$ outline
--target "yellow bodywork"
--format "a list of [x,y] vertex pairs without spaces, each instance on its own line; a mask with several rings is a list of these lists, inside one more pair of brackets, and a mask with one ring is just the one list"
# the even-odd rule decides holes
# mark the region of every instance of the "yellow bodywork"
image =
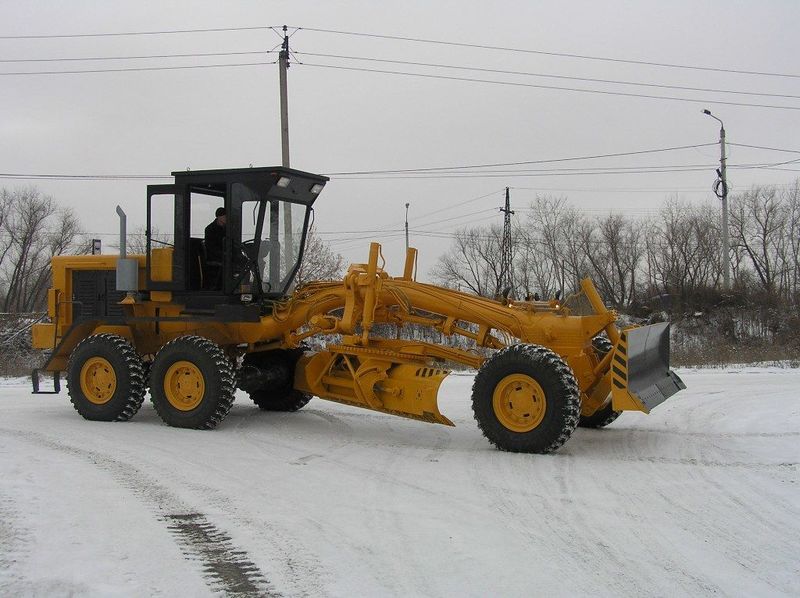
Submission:
[[[80,340],[98,332],[110,332],[128,338],[141,355],[155,354],[166,342],[184,335],[198,335],[214,341],[233,356],[241,353],[296,347],[306,339],[336,336],[336,342],[317,352],[307,352],[295,369],[295,388],[322,398],[421,420],[452,425],[439,411],[436,399],[439,386],[448,373],[442,364],[447,361],[478,369],[485,359],[478,350],[466,350],[412,340],[380,338],[373,331],[377,324],[426,326],[449,336],[470,338],[476,348],[498,349],[519,342],[543,345],[561,356],[573,370],[583,396],[582,413],[589,416],[613,401],[613,409],[647,410],[626,390],[624,377],[615,378],[624,388],[613,387],[611,365],[617,350],[600,359],[592,347],[592,339],[604,330],[615,347],[621,342],[614,312],[606,309],[589,279],[581,285],[595,313],[576,317],[560,301],[497,301],[412,280],[417,250],[409,249],[402,277],[391,277],[379,266],[380,245],[372,243],[368,263],[352,265],[341,282],[314,282],[298,288],[289,299],[273,304],[272,311],[255,322],[224,322],[186,318],[183,306],[172,301],[172,292],[154,291],[123,307],[124,325],[94,321],[72,324],[72,272],[76,270],[114,270],[117,259],[112,256],[53,257],[53,286],[48,295],[48,311],[51,321],[33,326],[34,348],[55,350],[46,370],[65,371],[70,353]],[[508,429],[535,427],[543,409],[543,394],[535,381],[521,378],[507,381],[497,392],[519,397],[515,404],[531,403],[524,413],[499,411],[508,419]],[[162,281],[171,281],[171,248],[153,249],[151,278]],[[193,405],[198,391],[180,387],[176,382],[167,390],[178,406]],[[145,288],[145,256],[134,256],[139,262],[140,288]],[[202,379],[201,374],[185,374],[185,378]]]

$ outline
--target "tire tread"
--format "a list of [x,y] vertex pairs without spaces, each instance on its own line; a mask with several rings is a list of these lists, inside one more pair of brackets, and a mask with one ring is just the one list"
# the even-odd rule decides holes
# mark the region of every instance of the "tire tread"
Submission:
[[94,344],[106,344],[121,357],[127,370],[130,383],[126,400],[111,421],[128,421],[138,412],[145,398],[146,388],[145,370],[141,358],[128,340],[121,336],[108,333],[102,333],[89,336],[80,341],[72,351],[67,367],[67,388],[71,403],[77,412],[87,419],[91,419],[91,414],[84,408],[83,401],[73,391],[70,373],[79,366],[75,361],[85,347]]
[[[217,344],[206,338],[194,335],[176,337],[161,347],[159,354],[182,344],[187,344],[193,349],[206,354],[213,361],[220,378],[220,387],[215,408],[208,416],[201,421],[191,426],[185,426],[195,429],[201,429],[210,430],[216,428],[228,415],[235,399],[235,391],[236,385],[234,367],[223,351]],[[171,420],[169,410],[157,400],[152,400],[154,408],[161,419],[167,423]],[[158,362],[158,353],[154,362]]]
[[[559,355],[542,346],[530,344],[519,344],[509,346],[495,353],[481,368],[475,378],[473,386],[473,413],[483,435],[500,450],[515,452],[551,453],[560,448],[571,436],[577,426],[580,415],[580,390],[576,379],[570,367]],[[505,430],[494,417],[486,417],[481,406],[481,396],[491,397],[495,387],[487,388],[491,384],[492,370],[501,367],[505,363],[535,364],[555,373],[555,380],[563,399],[562,404],[558,406],[560,423],[554,437],[546,439],[544,444],[533,442],[507,442],[505,438],[514,433]],[[548,409],[552,402],[555,397],[548,397]],[[497,426],[502,428],[502,433],[498,433]]]

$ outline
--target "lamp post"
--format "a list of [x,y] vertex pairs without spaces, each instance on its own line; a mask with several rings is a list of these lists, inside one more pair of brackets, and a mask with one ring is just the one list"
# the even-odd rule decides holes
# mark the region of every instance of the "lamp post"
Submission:
[[714,186],[714,191],[717,196],[722,202],[722,243],[723,287],[725,291],[730,290],[730,251],[728,221],[728,204],[727,200],[728,192],[728,188],[726,176],[726,160],[725,141],[726,135],[723,122],[721,119],[712,114],[710,110],[704,109],[702,113],[709,116],[720,122],[720,167],[717,171],[718,179]]
[[408,213],[409,205],[408,201],[405,205],[405,238],[406,252],[409,248],[409,236],[408,217]]

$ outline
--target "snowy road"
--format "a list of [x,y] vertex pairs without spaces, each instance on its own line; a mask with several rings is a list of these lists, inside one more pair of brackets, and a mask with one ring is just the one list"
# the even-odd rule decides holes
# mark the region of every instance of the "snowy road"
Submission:
[[579,430],[558,453],[544,457],[497,452],[482,438],[470,414],[471,376],[451,376],[441,388],[441,411],[455,421],[457,429],[419,423],[315,400],[297,414],[264,413],[240,395],[225,423],[215,432],[180,431],[161,424],[149,403],[130,423],[99,424],[81,420],[65,396],[30,396],[26,387],[0,387],[0,595],[193,596],[220,594],[291,596],[621,596],[797,596],[800,585],[800,370],[683,371],[688,388],[647,416],[627,412],[606,430]]

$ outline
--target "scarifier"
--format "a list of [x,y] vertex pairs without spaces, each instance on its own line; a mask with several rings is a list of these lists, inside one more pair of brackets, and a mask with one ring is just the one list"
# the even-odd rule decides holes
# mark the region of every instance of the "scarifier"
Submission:
[[[313,396],[426,422],[454,425],[438,409],[437,394],[450,362],[478,369],[471,396],[474,416],[487,439],[502,450],[548,454],[565,443],[578,425],[603,428],[626,409],[647,412],[685,386],[669,367],[669,328],[667,324],[619,329],[615,312],[608,310],[589,279],[580,285],[594,313],[575,316],[560,300],[534,301],[495,300],[415,281],[416,249],[408,249],[402,276],[392,277],[383,269],[380,244],[371,243],[367,264],[352,264],[341,282],[310,282],[290,291],[302,259],[312,207],[328,178],[292,169],[275,167],[175,172],[173,185],[148,185],[146,247],[143,255],[126,255],[125,215],[120,208],[120,256],[57,256],[52,259],[53,285],[48,294],[49,322],[34,326],[33,346],[51,351],[45,367],[33,372],[34,392],[40,392],[41,371],[66,375],[69,396],[76,410],[88,420],[119,421],[131,419],[140,407],[148,390],[157,413],[169,426],[211,430],[228,415],[237,388],[244,390],[262,410],[297,411]],[[216,207],[225,207],[227,218],[221,263],[210,263],[201,231]],[[409,324],[469,339],[472,349],[400,338]],[[388,329],[397,334],[378,335]]]

